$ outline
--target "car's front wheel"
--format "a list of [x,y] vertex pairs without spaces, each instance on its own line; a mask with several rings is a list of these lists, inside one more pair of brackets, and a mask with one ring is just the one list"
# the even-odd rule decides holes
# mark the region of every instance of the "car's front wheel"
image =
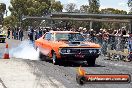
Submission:
[[52,63],[55,65],[59,64],[59,61],[58,60],[55,52],[53,52],[52,55]]
[[95,64],[96,58],[92,57],[90,57],[86,59],[88,66],[95,66]]

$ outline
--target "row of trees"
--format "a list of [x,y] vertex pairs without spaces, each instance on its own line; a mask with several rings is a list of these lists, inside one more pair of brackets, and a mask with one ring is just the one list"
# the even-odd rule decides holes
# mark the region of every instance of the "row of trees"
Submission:
[[[69,3],[65,8],[66,11],[68,12],[72,12],[85,13],[94,13],[99,14],[97,13],[108,14],[127,14],[127,12],[123,10],[120,10],[112,8],[107,8],[99,10],[100,6],[100,4],[99,0],[87,0],[89,1],[89,5],[84,5],[80,6],[80,9],[76,9],[76,7],[77,7],[75,3]],[[131,7],[132,5],[130,4],[132,4],[131,0],[128,1],[128,6]]]
[[[25,26],[32,25],[36,24],[36,21],[35,23],[31,20],[26,20],[22,22],[22,17],[25,16],[43,16],[51,12],[51,11],[55,11],[60,12],[63,10],[63,6],[60,1],[51,0],[53,1],[47,0],[11,0],[11,6],[9,6],[9,9],[11,13],[11,15],[5,18],[4,23],[4,25],[11,26],[21,26],[21,25]],[[38,22],[37,22],[38,24],[40,23]]]
[[132,14],[132,0],[128,0],[128,4],[127,2],[129,9],[130,7],[130,14]]
[[0,25],[2,25],[3,20],[3,16],[6,11],[6,4],[2,3],[0,3]]
[[[84,13],[103,14],[127,14],[127,13],[126,11],[112,8],[108,8],[102,9],[100,11],[99,7],[100,9],[100,4],[99,0],[88,0],[89,2],[89,4],[88,5],[84,5],[80,6],[80,9],[76,9],[76,4],[72,3],[68,4],[65,9],[67,12],[71,12]],[[118,29],[124,26],[127,26],[128,28],[129,25],[125,23],[111,22],[104,22],[106,23],[102,22],[93,22],[93,29],[97,30],[101,28],[114,29]],[[89,20],[88,22],[84,22],[82,21],[80,22],[74,21],[72,22],[73,26],[77,27],[81,26],[85,27],[89,29],[90,28],[90,24]],[[131,0],[129,0],[128,3],[128,4],[131,3]]]
[[[67,4],[66,7],[63,6],[60,1],[50,0],[11,0],[11,6],[9,8],[11,15],[5,18],[4,21],[4,25],[9,26],[19,26],[23,25],[23,27],[30,26],[28,25],[32,26],[35,25],[33,26],[39,25],[41,21],[28,19],[23,21],[22,20],[22,16],[43,16],[51,12],[62,12],[63,8],[64,9],[68,12],[86,13],[94,13],[101,14],[99,13],[106,14],[127,14],[127,12],[125,11],[112,8],[107,8],[99,10],[100,6],[100,1],[98,0],[88,0],[89,4],[88,5],[84,5],[80,6],[80,9],[75,8],[77,7],[76,4],[72,3]],[[93,25],[93,29],[106,28],[118,29],[119,28],[125,25],[126,27],[126,24],[125,23],[119,24],[120,23],[116,23],[104,22],[106,23],[98,22],[94,22]],[[74,26],[76,27],[81,26],[89,28],[89,22],[81,22],[71,21],[68,23],[70,26]],[[130,8],[130,14],[132,11],[132,1],[130,0],[127,1],[129,2],[126,2]],[[64,23],[63,21],[62,23]]]
[[67,12],[74,12],[87,13],[99,13],[99,10],[100,4],[99,0],[88,0],[89,4],[90,5],[84,5],[80,6],[80,9],[76,9],[76,7],[77,7],[75,3],[71,3],[67,4],[67,5],[65,9]]

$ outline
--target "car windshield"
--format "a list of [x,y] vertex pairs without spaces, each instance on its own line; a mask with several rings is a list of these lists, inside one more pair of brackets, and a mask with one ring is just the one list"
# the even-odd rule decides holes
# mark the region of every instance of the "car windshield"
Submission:
[[56,35],[56,39],[57,41],[60,40],[73,41],[84,41],[85,40],[83,36],[79,33],[57,33]]

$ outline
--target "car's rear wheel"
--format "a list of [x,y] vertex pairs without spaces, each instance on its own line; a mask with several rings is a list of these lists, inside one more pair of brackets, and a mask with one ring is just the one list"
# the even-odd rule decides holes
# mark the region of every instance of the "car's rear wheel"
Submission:
[[39,57],[41,61],[45,61],[46,56],[41,53],[40,51],[39,53]]
[[52,55],[52,63],[55,65],[59,64],[59,61],[58,60],[55,52],[53,52]]
[[36,49],[39,54],[39,60],[44,61],[45,60],[46,56],[41,53],[39,49],[40,48],[36,48]]
[[90,57],[86,59],[88,66],[95,66],[95,64],[96,58],[92,57]]

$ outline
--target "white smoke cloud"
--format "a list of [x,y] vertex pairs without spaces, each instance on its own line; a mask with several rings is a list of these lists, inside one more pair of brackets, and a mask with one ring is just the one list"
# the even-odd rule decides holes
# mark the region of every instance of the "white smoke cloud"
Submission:
[[28,41],[24,41],[17,47],[13,48],[9,51],[10,55],[10,57],[12,57],[24,59],[37,60],[39,60],[39,51],[36,51],[34,47],[33,48],[33,43],[32,43]]

